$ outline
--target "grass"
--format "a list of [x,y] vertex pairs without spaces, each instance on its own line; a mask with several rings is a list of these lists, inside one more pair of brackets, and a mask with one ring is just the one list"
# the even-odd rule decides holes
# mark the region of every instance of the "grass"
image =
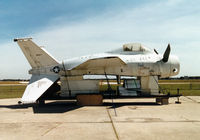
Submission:
[[[168,90],[171,94],[176,94],[177,92],[178,87],[179,89],[180,94],[181,94],[185,96],[200,96],[200,80],[196,79],[198,80],[194,79],[195,80],[191,79],[193,80],[161,80],[159,81],[160,85],[161,88],[164,89]],[[163,83],[167,83],[168,84],[163,84]],[[174,84],[169,84],[172,83]]]
[[[167,93],[170,92],[170,94],[177,94],[177,90],[179,87],[179,93],[185,96],[200,96],[200,80],[159,80],[159,85],[160,89],[164,90],[166,94]],[[103,91],[107,90],[107,85],[101,85],[100,88],[101,91]],[[115,90],[117,89],[117,85],[111,85],[112,89]]]
[[[179,88],[180,94],[184,95],[185,96],[200,96],[200,80],[159,80],[160,86],[163,89],[172,94],[176,94],[177,92],[177,88]],[[21,98],[23,94],[26,87],[26,85],[13,85],[16,84],[20,83],[18,82],[11,82],[7,81],[5,82],[0,82],[0,99],[9,98]],[[104,85],[100,85],[100,91],[103,91],[107,90],[107,86],[106,84]],[[112,84],[111,87],[114,90],[118,89],[116,84]],[[14,84],[12,85],[3,85],[5,84]],[[111,81],[114,82],[116,81]],[[169,84],[172,83],[174,84]]]
[[7,86],[1,85],[0,88],[0,99],[9,98],[21,98],[26,87],[26,85],[11,85]]
[[200,82],[200,79],[193,79],[185,80],[187,79],[181,80],[177,79],[175,80],[159,80],[159,83],[171,82],[175,83],[173,82],[182,82],[180,83],[185,82]]
[[0,81],[0,84],[19,84],[19,81]]

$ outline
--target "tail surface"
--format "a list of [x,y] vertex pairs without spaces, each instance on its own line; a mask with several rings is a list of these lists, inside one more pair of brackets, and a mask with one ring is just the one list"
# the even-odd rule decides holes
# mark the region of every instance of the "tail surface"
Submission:
[[28,103],[35,103],[49,88],[60,78],[56,75],[46,75],[42,74],[40,75],[32,75],[32,76],[28,85],[27,86],[25,91],[21,99],[21,103],[25,104]]
[[38,46],[33,42],[31,38],[24,38],[22,39],[14,39],[15,42],[17,42],[21,49],[27,59],[29,63],[33,69],[35,68],[39,68],[43,67],[50,66],[58,64],[57,60],[50,55],[45,49]]
[[33,75],[32,76],[21,99],[21,103],[33,103],[37,102],[44,93],[55,83],[59,80],[59,75],[56,73],[50,70],[59,64],[45,49],[38,46],[33,42],[32,42],[31,38],[24,38],[22,39],[14,39],[15,42],[17,42],[28,61],[31,66],[33,71],[36,70],[38,71],[36,72],[29,73]]

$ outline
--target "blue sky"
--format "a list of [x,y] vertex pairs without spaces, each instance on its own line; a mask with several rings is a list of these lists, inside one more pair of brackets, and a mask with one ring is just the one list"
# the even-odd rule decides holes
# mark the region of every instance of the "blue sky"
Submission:
[[33,37],[33,39],[38,45],[43,46],[56,58],[60,60],[72,57],[89,54],[101,52],[121,47],[124,43],[135,42],[140,42],[151,49],[155,48],[161,53],[163,53],[168,43],[171,43],[172,50],[172,54],[176,54],[180,58],[181,64],[181,72],[179,76],[190,75],[199,75],[200,64],[199,66],[200,58],[199,54],[200,50],[200,1],[172,0],[161,1],[155,0],[143,0],[139,1],[129,0],[124,1],[120,0],[57,0],[42,0],[29,1],[21,0],[17,1],[1,0],[0,3],[0,57],[2,61],[0,67],[0,79],[9,78],[30,78],[27,71],[31,68],[16,43],[13,42],[13,38],[28,37]]
[[0,22],[0,27],[1,31],[0,36],[0,41],[5,41],[10,38],[22,36],[31,34],[35,33],[39,30],[56,22],[62,22],[63,20],[67,20],[67,22],[72,24],[81,20],[95,16],[103,13],[111,8],[114,9],[114,8],[121,9],[124,7],[129,7],[129,4],[138,5],[143,1],[137,2],[130,2],[130,0],[125,1],[117,0],[61,0],[57,1],[53,0],[36,0],[32,1],[22,0],[16,1],[2,0],[0,3],[0,20],[3,22]]

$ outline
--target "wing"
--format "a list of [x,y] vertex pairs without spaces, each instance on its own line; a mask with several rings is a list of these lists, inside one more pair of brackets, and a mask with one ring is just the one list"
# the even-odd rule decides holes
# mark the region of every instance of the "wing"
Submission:
[[103,57],[101,58],[90,59],[85,62],[84,62],[81,64],[71,69],[72,70],[77,70],[92,69],[99,69],[109,67],[113,67],[125,65],[127,64],[118,57]]

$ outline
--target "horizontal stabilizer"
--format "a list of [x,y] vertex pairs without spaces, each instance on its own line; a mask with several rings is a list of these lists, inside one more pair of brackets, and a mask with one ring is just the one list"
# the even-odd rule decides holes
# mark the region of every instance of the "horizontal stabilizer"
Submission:
[[28,103],[35,103],[47,90],[47,88],[48,90],[50,86],[53,85],[54,81],[55,82],[60,78],[56,75],[32,75],[32,76],[28,85],[26,88],[26,89],[21,99],[21,101],[23,104]]

